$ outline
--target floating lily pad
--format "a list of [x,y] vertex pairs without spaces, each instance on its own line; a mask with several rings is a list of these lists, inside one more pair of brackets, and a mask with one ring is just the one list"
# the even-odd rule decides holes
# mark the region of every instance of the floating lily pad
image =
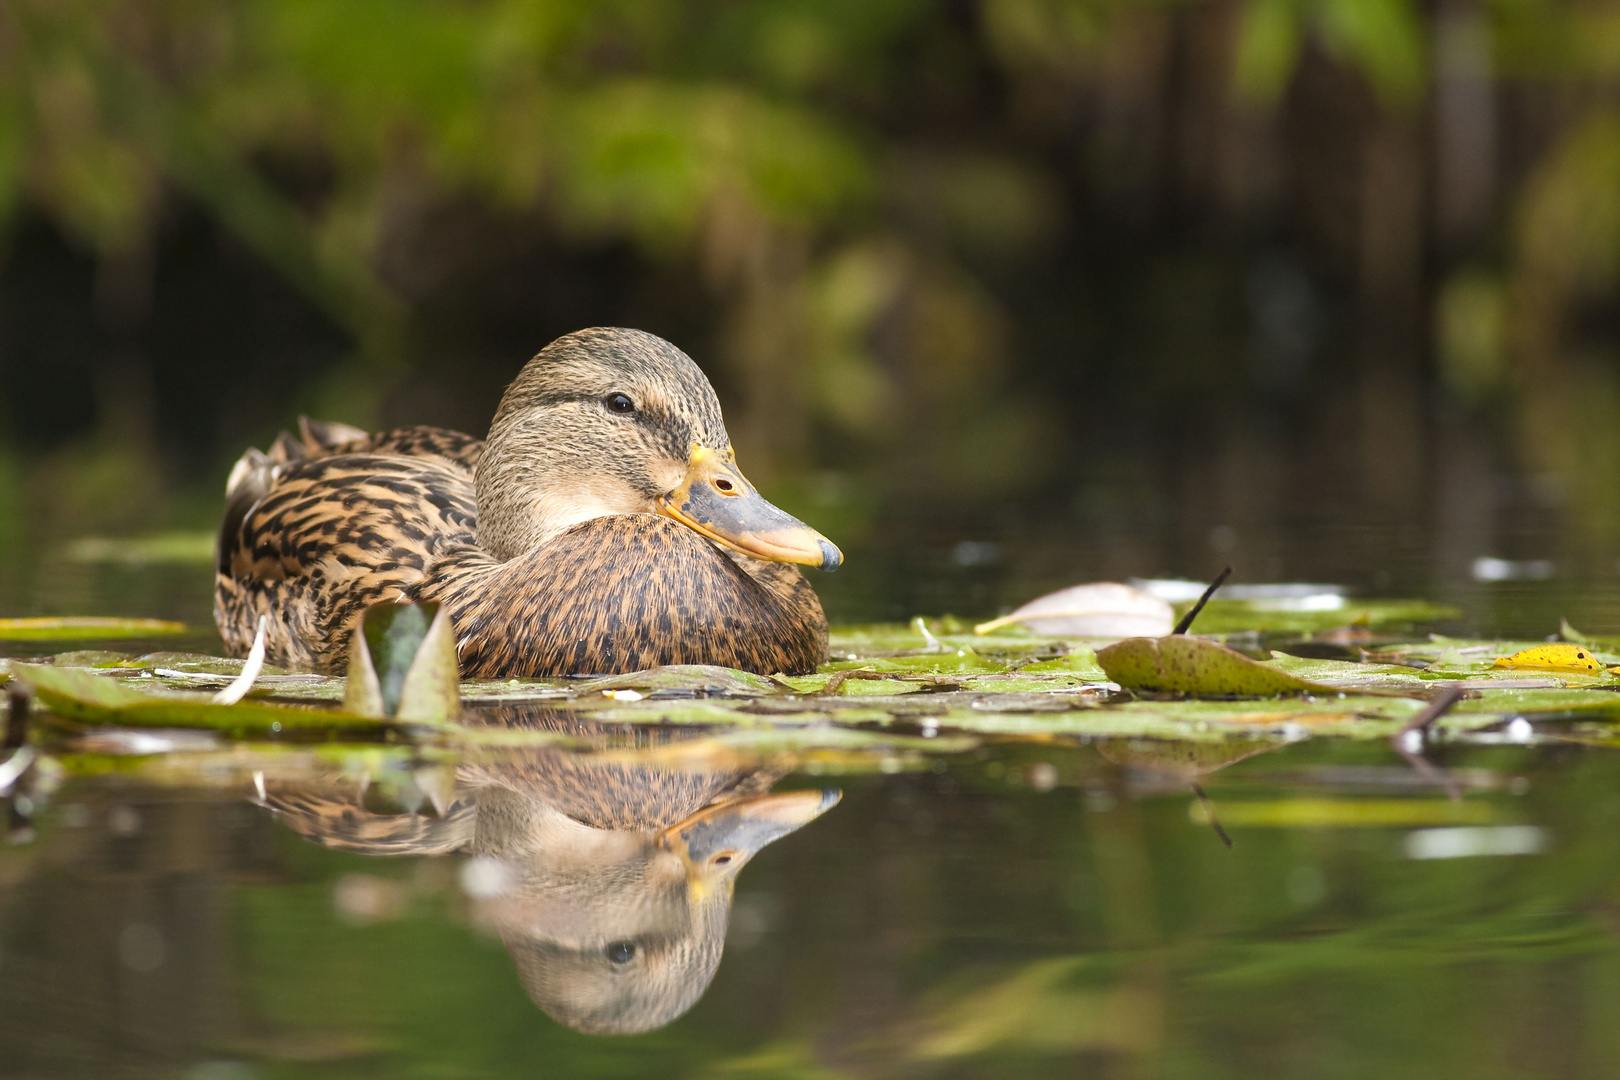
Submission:
[[635,691],[650,695],[662,692],[667,694],[686,693],[718,697],[752,697],[783,692],[782,686],[765,677],[734,669],[708,665],[671,665],[655,669],[576,682],[571,689],[575,695],[599,694],[622,691]]
[[43,665],[12,663],[12,676],[28,684],[47,707],[60,716],[86,723],[133,727],[207,728],[235,732],[259,732],[298,729],[342,729],[380,726],[376,720],[338,713],[254,702],[225,705],[213,704],[207,694],[147,694],[133,688],[124,680],[95,675],[87,671]]
[[[1201,635],[1219,635],[1250,631],[1277,634],[1313,633],[1348,626],[1391,629],[1420,626],[1458,617],[1461,613],[1457,609],[1424,601],[1406,600],[1345,600],[1343,606],[1327,610],[1278,610],[1259,600],[1236,600],[1217,597],[1209,601],[1198,617],[1195,629]],[[1192,604],[1177,605],[1178,611],[1185,611]]]
[[166,620],[89,616],[10,618],[0,619],[0,640],[54,640],[136,638],[190,633],[190,628],[183,624]]

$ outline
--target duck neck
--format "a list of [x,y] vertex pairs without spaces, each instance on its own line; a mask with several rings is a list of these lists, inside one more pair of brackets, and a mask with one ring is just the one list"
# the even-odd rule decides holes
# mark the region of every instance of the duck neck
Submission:
[[555,419],[536,411],[497,418],[475,470],[476,534],[480,546],[498,561],[506,562],[542,546],[581,522],[608,515],[649,512],[649,499],[623,479],[592,461],[584,448],[547,435],[555,429]]

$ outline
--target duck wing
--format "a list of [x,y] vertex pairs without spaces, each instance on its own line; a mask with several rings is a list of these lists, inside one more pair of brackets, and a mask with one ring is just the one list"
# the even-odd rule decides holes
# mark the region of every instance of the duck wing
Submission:
[[300,457],[313,457],[352,453],[388,454],[409,457],[438,457],[454,462],[470,472],[476,465],[483,448],[483,440],[453,430],[423,425],[404,426],[372,435],[347,425],[316,421],[300,416]]
[[259,616],[267,616],[267,654],[273,662],[290,667],[331,671],[344,664],[354,623],[366,606],[407,596],[446,547],[473,543],[475,515],[471,466],[483,444],[469,437],[440,429],[410,428],[324,443],[305,424],[303,441],[284,435],[267,454],[250,449],[233,471],[216,555],[215,619],[228,650],[240,655],[250,647]]

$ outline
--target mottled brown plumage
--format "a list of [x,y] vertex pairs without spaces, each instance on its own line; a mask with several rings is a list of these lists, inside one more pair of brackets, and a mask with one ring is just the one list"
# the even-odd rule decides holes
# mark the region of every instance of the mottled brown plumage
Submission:
[[368,435],[347,426],[304,422],[299,440],[284,434],[267,454],[250,449],[232,473],[219,545],[215,619],[230,650],[245,653],[261,614],[268,616],[267,647],[273,663],[329,671],[343,668],[354,626],[365,607],[389,600],[434,600],[449,606],[464,677],[618,673],[671,663],[719,664],[763,673],[811,671],[826,656],[826,623],[814,591],[795,567],[743,553],[813,562],[832,545],[762,500],[735,469],[717,400],[698,367],[667,342],[635,331],[592,329],[559,339],[526,366],[504,396],[487,442],[437,428],[415,427]]

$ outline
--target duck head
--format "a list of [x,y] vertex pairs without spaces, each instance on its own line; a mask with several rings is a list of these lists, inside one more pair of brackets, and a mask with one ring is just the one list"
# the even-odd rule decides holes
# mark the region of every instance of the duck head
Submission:
[[837,547],[818,532],[765,500],[739,470],[716,396],[705,375],[685,353],[659,337],[636,330],[597,327],[560,337],[528,362],[503,395],[476,471],[477,528],[480,546],[502,561],[524,554],[579,522],[607,515],[646,513],[663,515],[732,550],[759,559],[835,570],[843,559]]

